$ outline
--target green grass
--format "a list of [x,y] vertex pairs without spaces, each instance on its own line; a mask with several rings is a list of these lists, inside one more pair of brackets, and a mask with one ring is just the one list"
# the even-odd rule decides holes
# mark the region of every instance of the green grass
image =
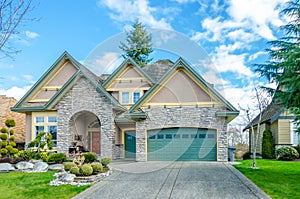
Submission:
[[295,198],[300,198],[300,162],[292,162],[272,160],[257,160],[257,166],[260,169],[253,169],[249,168],[252,164],[252,160],[245,160],[239,165],[234,166],[240,171],[259,187],[263,190],[270,196],[274,199],[279,198],[281,199],[286,198],[291,199]]
[[40,199],[51,199],[60,198],[58,199],[70,198],[74,196],[89,187],[90,185],[78,187],[69,185],[55,186],[50,186],[48,183],[56,178],[52,175],[56,172],[33,173],[11,172],[9,173],[0,173],[0,198],[2,199],[6,198],[15,199],[25,199],[29,198]]

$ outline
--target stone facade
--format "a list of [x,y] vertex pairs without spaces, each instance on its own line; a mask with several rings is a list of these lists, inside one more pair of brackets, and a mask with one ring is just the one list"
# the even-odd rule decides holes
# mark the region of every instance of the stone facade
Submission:
[[217,161],[228,161],[227,147],[228,149],[227,132],[227,125],[224,117],[217,117],[216,114],[219,111],[225,110],[221,107],[184,107],[172,108],[155,107],[148,109],[142,109],[147,115],[147,120],[138,121],[136,124],[136,161],[147,161],[146,147],[147,137],[147,130],[163,128],[180,127],[189,127],[206,128],[217,129]]
[[55,108],[58,113],[58,148],[60,152],[67,153],[74,136],[71,132],[70,126],[70,122],[73,116],[83,111],[87,111],[97,116],[101,124],[101,156],[110,157],[114,158],[118,155],[113,153],[114,149],[115,138],[115,134],[114,113],[112,104],[107,100],[105,96],[98,92],[94,86],[84,77],[81,77],[71,89],[64,95]]

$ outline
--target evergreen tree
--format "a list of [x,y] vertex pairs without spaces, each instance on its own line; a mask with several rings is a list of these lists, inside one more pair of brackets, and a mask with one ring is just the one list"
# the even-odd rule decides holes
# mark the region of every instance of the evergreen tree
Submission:
[[270,41],[271,48],[267,50],[270,56],[270,60],[264,64],[257,64],[256,69],[262,76],[267,77],[270,82],[277,82],[277,89],[269,89],[270,92],[274,93],[274,101],[281,103],[288,109],[296,116],[295,122],[299,127],[297,131],[300,133],[300,47],[299,43],[300,39],[300,7],[299,0],[294,0],[287,3],[287,7],[281,13],[285,15],[291,20],[287,24],[281,27],[284,33],[284,37],[274,41]]
[[151,40],[152,38],[150,34],[147,31],[145,27],[141,22],[137,21],[136,21],[132,27],[134,28],[132,29],[125,34],[127,34],[126,43],[121,42],[119,48],[124,52],[123,56],[126,60],[127,57],[131,57],[134,61],[142,67],[148,64],[152,59],[149,58],[149,53],[153,52]]
[[265,159],[272,159],[274,155],[274,150],[273,148],[274,142],[273,138],[272,133],[269,129],[267,129],[263,132],[262,145],[262,157]]

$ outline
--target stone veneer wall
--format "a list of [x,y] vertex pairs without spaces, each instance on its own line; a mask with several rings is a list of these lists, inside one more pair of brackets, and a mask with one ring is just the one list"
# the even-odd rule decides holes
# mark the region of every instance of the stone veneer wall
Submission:
[[58,148],[59,152],[67,153],[71,142],[74,136],[71,132],[70,127],[71,122],[70,121],[75,114],[83,111],[87,111],[92,113],[96,115],[99,119],[101,124],[101,156],[115,158],[119,155],[113,152],[119,150],[116,150],[114,145],[115,141],[115,132],[114,115],[113,106],[105,96],[98,92],[94,86],[84,77],[81,77],[76,83],[73,88],[69,90],[59,102],[56,107],[58,114]]
[[210,128],[217,129],[217,161],[228,161],[228,156],[227,151],[228,151],[227,128],[227,124],[224,117],[217,117],[215,113],[225,109],[221,107],[192,107],[172,108],[155,107],[148,109],[143,109],[143,111],[147,113],[147,119],[142,121],[136,122],[136,161],[147,161],[147,153],[146,149],[147,135],[147,130],[160,128],[177,127],[189,127]]

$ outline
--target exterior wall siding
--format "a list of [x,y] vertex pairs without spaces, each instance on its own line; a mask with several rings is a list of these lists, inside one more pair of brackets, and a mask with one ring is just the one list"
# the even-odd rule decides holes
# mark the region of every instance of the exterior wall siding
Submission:
[[217,130],[217,161],[228,161],[228,155],[227,124],[224,117],[216,117],[216,112],[223,110],[225,110],[221,107],[194,107],[170,108],[155,107],[148,109],[142,109],[148,116],[146,120],[136,122],[136,161],[147,161],[147,130],[155,129],[160,128],[183,127],[212,128]]
[[107,100],[105,96],[101,95],[96,89],[85,77],[81,77],[73,87],[63,97],[56,106],[58,114],[58,148],[59,152],[67,153],[71,142],[74,136],[71,132],[70,125],[72,117],[77,113],[79,113],[82,111],[88,111],[96,115],[100,121],[101,125],[101,156],[107,157],[116,158],[117,156],[118,149],[114,149],[115,137],[114,113],[112,108],[112,104]]
[[290,124],[289,120],[285,119],[279,120],[278,121],[278,133],[279,131],[278,138],[278,144],[290,144]]

